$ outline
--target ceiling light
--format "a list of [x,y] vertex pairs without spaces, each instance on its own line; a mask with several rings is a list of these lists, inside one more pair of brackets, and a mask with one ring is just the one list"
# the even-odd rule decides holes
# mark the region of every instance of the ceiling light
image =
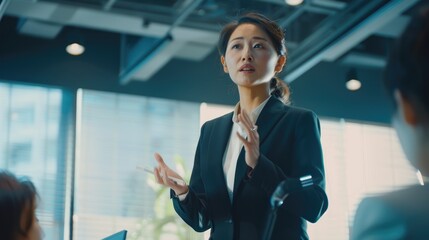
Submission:
[[77,56],[83,54],[85,50],[85,47],[83,45],[76,43],[72,43],[70,44],[66,47],[66,51],[71,55]]
[[81,29],[75,29],[71,28],[73,29],[68,29],[66,36],[67,38],[65,39],[66,49],[67,53],[74,56],[78,56],[84,53],[85,51],[85,42],[84,37],[80,30]]
[[360,80],[358,80],[356,71],[355,69],[351,69],[348,73],[346,77],[346,88],[351,91],[355,91],[361,88],[361,84],[362,85]]
[[351,91],[355,91],[361,88],[361,82],[359,80],[355,79],[351,79],[346,82],[346,88]]
[[302,4],[304,0],[285,0],[286,4],[293,6],[296,6]]

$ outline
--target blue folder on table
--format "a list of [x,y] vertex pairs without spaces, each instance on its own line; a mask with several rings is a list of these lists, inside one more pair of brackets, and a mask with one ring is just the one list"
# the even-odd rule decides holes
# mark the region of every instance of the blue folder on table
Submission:
[[103,240],[124,240],[126,239],[127,231],[128,230],[123,230],[121,231],[120,231],[109,236],[102,239]]

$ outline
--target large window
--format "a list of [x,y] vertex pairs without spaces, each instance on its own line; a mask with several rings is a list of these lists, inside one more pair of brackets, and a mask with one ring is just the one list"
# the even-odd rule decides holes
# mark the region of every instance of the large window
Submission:
[[348,122],[341,120],[321,120],[322,133],[322,142],[324,154],[327,185],[326,188],[329,200],[328,210],[318,223],[309,225],[309,232],[311,239],[320,240],[341,240],[348,239],[354,216],[357,206],[363,197],[388,192],[412,184],[418,184],[418,179],[415,171],[405,158],[394,130],[389,127],[362,123]]
[[[156,165],[153,156],[154,151],[161,153],[169,164],[189,179],[201,123],[230,111],[233,107],[205,104],[200,104],[85,90],[79,90],[77,96],[77,108],[75,116],[74,97],[60,89],[0,83],[0,164],[0,168],[6,168],[20,176],[30,176],[42,197],[37,213],[45,233],[45,239],[100,239],[122,229],[130,231],[127,239],[172,239],[208,239],[208,234],[196,233],[183,222],[173,210],[168,190],[155,184],[153,176],[137,169],[138,165],[152,169]],[[348,239],[356,206],[363,197],[392,190],[418,182],[414,170],[405,159],[395,133],[391,127],[321,118],[321,126],[329,206],[328,210],[319,222],[309,225],[310,239]],[[76,133],[76,146],[72,143]]]
[[152,169],[156,164],[153,154],[158,151],[170,166],[179,170],[183,176],[190,176],[196,146],[199,134],[199,104],[85,90],[79,90],[78,97],[76,166],[74,221],[74,239],[99,239],[122,229],[127,229],[129,233],[128,239],[184,239],[202,239],[202,234],[197,234],[179,218],[172,207],[168,189],[155,184],[153,176],[136,168],[142,166]]
[[34,183],[40,195],[40,199],[37,214],[45,234],[45,239],[63,239],[66,232],[64,228],[67,224],[67,215],[69,211],[66,206],[67,202],[66,192],[70,190],[70,180],[68,172],[70,170],[71,156],[67,155],[67,149],[73,148],[68,145],[68,137],[67,130],[71,127],[67,117],[71,107],[65,107],[65,102],[69,100],[62,90],[49,88],[0,83],[0,168],[7,169],[17,175],[29,177]]

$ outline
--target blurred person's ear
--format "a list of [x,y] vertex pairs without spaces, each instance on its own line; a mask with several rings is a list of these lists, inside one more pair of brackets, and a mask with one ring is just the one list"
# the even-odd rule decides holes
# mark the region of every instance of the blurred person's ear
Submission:
[[395,90],[394,95],[395,100],[398,108],[398,112],[403,119],[406,123],[412,126],[414,126],[418,124],[418,118],[416,108],[411,102],[410,100],[403,95],[400,90]]
[[223,69],[225,73],[228,73],[228,68],[226,64],[225,57],[222,55],[220,59],[221,61],[222,66],[223,64]]

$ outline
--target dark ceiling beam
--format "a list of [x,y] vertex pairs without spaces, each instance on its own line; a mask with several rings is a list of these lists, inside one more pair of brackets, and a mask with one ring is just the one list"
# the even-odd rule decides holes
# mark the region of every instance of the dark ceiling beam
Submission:
[[313,5],[310,5],[306,6],[306,11],[314,13],[326,15],[330,15],[334,14],[338,12],[338,10],[330,9],[317,6]]
[[202,0],[195,0],[193,1],[188,1],[186,6],[183,7],[184,10],[182,10],[176,19],[171,26],[167,34],[168,34],[176,27],[183,23],[184,20],[204,1]]
[[169,14],[173,14],[176,10],[176,9],[169,7],[152,4],[150,4],[142,2],[119,2],[119,3],[115,5],[115,7],[111,9],[117,11],[122,11],[141,16],[141,15],[146,16],[146,14],[155,13],[157,13],[153,15],[156,16],[162,17],[162,14],[169,15]]
[[338,6],[334,8],[330,8],[328,7],[332,5],[326,5],[314,4],[314,0],[312,1],[305,1],[303,5],[299,6],[296,7],[292,14],[280,20],[279,21],[279,25],[283,27],[283,28],[287,28],[292,22],[299,18],[302,14],[306,12],[310,12],[319,14],[330,15],[334,14],[342,8]]
[[175,4],[171,7],[174,9],[178,12],[180,12],[184,10],[186,8],[191,4],[193,0],[177,0]]
[[305,1],[303,5],[298,7],[292,14],[287,17],[278,21],[279,25],[283,28],[287,28],[288,24],[289,25],[299,17],[306,11],[306,5],[307,7],[310,3],[310,1]]
[[[159,39],[147,49],[148,44],[145,43],[146,39],[145,37],[141,38],[137,44],[142,47],[137,47],[132,51],[128,54],[140,54],[136,61],[122,69],[119,78],[119,82],[122,84],[126,84],[138,74],[145,70],[148,66],[152,69],[148,69],[145,71],[151,71],[151,74],[147,75],[147,73],[141,80],[147,80],[167,63],[170,59],[174,57],[174,52],[170,51],[165,51],[168,47],[174,43],[174,38],[172,37],[173,31],[176,27],[183,23],[183,22],[204,0],[185,1],[186,6],[183,9],[179,14],[176,19],[171,25],[168,30],[163,37]],[[152,71],[154,66],[150,66],[147,64],[151,61],[154,62],[154,61],[158,62],[156,71]],[[173,48],[178,48],[178,46],[174,46]],[[160,55],[161,51],[164,54]]]
[[384,68],[386,64],[386,60],[384,56],[382,56],[371,54],[358,52],[354,52],[352,51],[347,54],[341,59],[340,63],[348,66],[352,66],[356,67],[357,66],[361,67],[374,68]]
[[[164,14],[169,15],[173,14],[177,10],[172,8],[153,4],[149,4],[142,2],[125,2],[117,0],[106,0],[106,3],[101,4],[97,2],[80,1],[72,0],[35,0],[32,2],[48,3],[73,7],[80,8],[96,10],[102,10],[112,12],[119,14],[129,15],[142,17],[149,18],[154,21],[166,22]],[[16,1],[24,1],[28,2],[30,0],[13,0]]]
[[111,9],[114,4],[115,4],[117,0],[109,0],[104,4],[103,9],[107,11]]
[[7,7],[10,2],[10,0],[2,0],[4,1],[0,1],[0,22],[5,12]]
[[365,2],[364,6],[357,6],[363,2],[359,1],[352,2],[352,4],[342,11],[337,14],[301,43],[300,46],[290,53],[289,58],[291,59],[285,79],[286,82],[291,82],[323,60],[332,61],[338,58],[385,25],[390,21],[399,16],[405,11],[420,1],[418,0],[393,0],[389,1],[383,0],[373,1]]
[[311,1],[313,5],[317,5],[321,7],[327,8],[335,10],[340,10],[344,9],[347,5],[347,3],[339,1],[331,0],[311,0]]
[[[121,14],[116,11],[116,7],[114,7],[115,11],[105,11],[101,9],[91,8],[78,7],[78,5],[68,5],[55,3],[44,1],[40,1],[34,2],[26,0],[12,0],[4,13],[7,15],[32,19],[52,23],[61,23],[68,26],[81,27],[106,31],[142,36],[147,36],[159,38],[163,37],[170,27],[170,24],[149,21],[149,24],[146,24],[146,14],[138,16],[124,13]],[[214,31],[193,28],[182,26],[177,26],[173,32],[173,37],[182,41],[190,41],[214,46],[218,37],[218,33]],[[74,15],[66,18],[57,14],[60,9],[67,9],[74,11]],[[64,10],[60,11],[63,15]]]

